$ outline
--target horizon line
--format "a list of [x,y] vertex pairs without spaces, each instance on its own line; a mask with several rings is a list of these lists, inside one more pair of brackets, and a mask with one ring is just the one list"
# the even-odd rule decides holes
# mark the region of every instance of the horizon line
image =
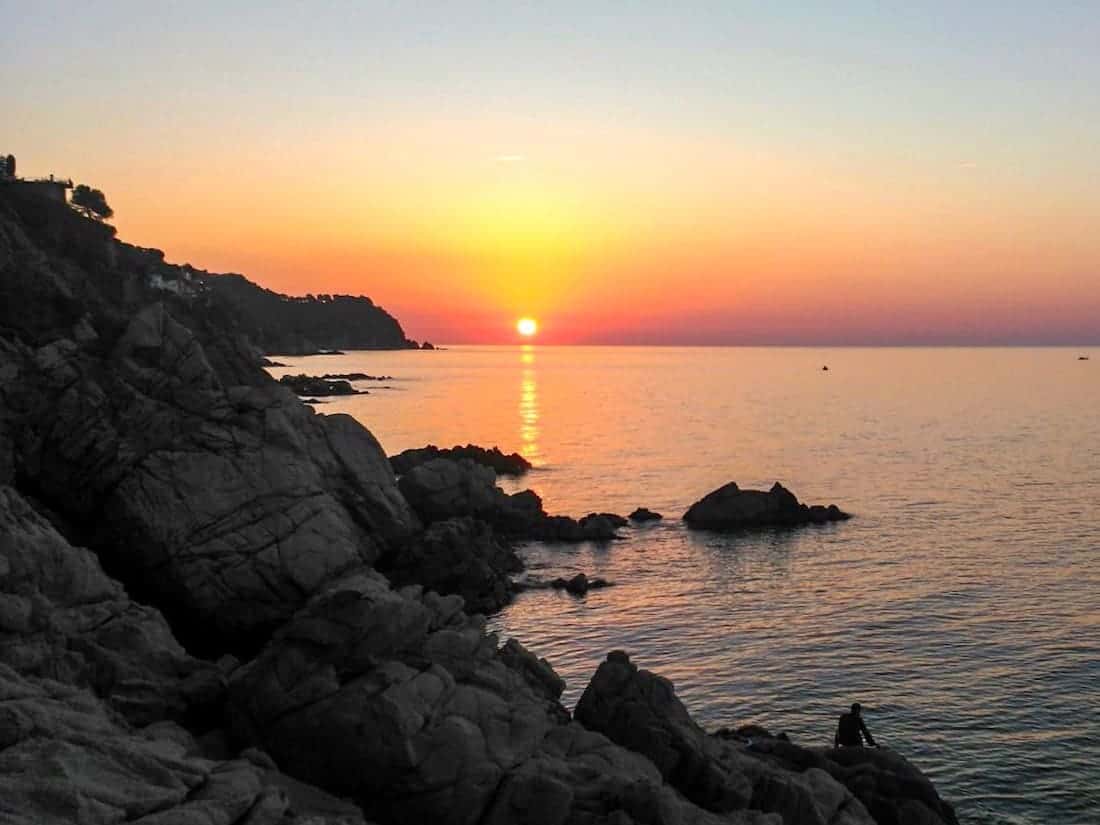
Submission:
[[1100,339],[1091,342],[1069,343],[1009,342],[993,343],[953,342],[907,343],[691,343],[587,342],[544,342],[522,341],[484,342],[442,342],[435,344],[435,348],[464,347],[610,347],[690,348],[707,349],[725,348],[854,349],[924,349],[947,348],[970,349],[1066,349],[1100,347]]

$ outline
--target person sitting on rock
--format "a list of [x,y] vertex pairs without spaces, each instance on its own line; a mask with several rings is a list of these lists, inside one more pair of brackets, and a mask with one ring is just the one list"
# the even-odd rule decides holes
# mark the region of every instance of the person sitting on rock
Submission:
[[878,747],[863,721],[861,714],[861,705],[857,703],[852,703],[850,712],[841,714],[834,740],[835,747],[862,747],[865,741],[870,747]]

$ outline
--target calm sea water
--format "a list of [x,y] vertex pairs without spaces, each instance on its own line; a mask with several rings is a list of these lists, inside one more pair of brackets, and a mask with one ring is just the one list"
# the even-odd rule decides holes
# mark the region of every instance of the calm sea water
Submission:
[[[390,388],[317,407],[324,412],[349,412],[373,430],[390,453],[414,446],[473,442],[522,452],[538,468],[521,482],[541,494],[549,511],[573,514],[648,506],[670,517],[655,526],[625,530],[626,540],[604,545],[530,546],[524,550],[531,573],[547,576],[582,571],[611,579],[617,585],[579,600],[556,592],[528,592],[491,622],[548,659],[568,682],[565,702],[573,704],[607,651],[625,648],[639,664],[669,677],[697,719],[710,728],[754,722],[813,745],[830,740],[838,713],[858,699],[876,739],[908,755],[928,773],[969,823],[1098,823],[1100,811],[1100,359],[1077,361],[1078,352],[1061,349],[756,349],[455,347],[446,351],[361,353],[293,360],[293,371],[391,373]],[[858,517],[840,525],[728,536],[688,532],[678,518],[692,501],[728,480],[761,488],[779,479],[805,501],[838,504]]]

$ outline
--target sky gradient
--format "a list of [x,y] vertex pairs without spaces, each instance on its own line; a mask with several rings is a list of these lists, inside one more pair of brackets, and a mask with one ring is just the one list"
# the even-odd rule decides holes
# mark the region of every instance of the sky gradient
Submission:
[[280,292],[364,292],[395,314],[413,338],[455,343],[512,341],[521,315],[540,320],[539,340],[550,343],[1097,343],[1100,339],[1100,15],[1095,3],[973,3],[963,10],[946,3],[553,3],[540,8],[520,3],[69,3],[0,1],[0,151],[15,153],[24,175],[58,173],[106,190],[122,238],[212,271],[238,271]]

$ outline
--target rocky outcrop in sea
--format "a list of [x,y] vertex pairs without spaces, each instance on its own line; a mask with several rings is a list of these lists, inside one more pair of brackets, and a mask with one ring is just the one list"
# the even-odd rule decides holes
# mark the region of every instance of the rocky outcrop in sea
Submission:
[[786,527],[846,520],[851,516],[834,505],[807,505],[800,502],[794,494],[777,482],[767,491],[740,489],[735,482],[731,482],[708,494],[690,507],[683,517],[690,528],[724,531],[760,527]]
[[501,535],[513,540],[535,540],[565,542],[608,541],[618,538],[617,530],[628,522],[622,516],[606,513],[593,513],[578,519],[561,515],[548,515],[543,508],[541,498],[530,489],[508,495],[496,483],[496,473],[492,468],[468,459],[434,458],[414,465],[399,477],[398,486],[405,499],[424,522],[431,523],[457,517],[474,517],[491,525]]
[[490,467],[499,476],[522,476],[532,468],[530,462],[517,453],[504,454],[499,447],[485,448],[471,444],[463,446],[457,445],[451,448],[440,448],[434,445],[406,450],[396,455],[390,457],[391,464],[398,475],[406,473],[419,465],[438,458],[443,458],[458,461],[467,459],[484,466]]
[[[165,290],[146,277],[156,255],[115,242],[110,231],[59,204],[43,204],[0,189],[0,820],[12,823],[140,823],[144,825],[347,825],[354,823],[692,825],[727,823],[952,823],[950,807],[934,807],[926,779],[895,756],[788,752],[776,741],[749,746],[704,735],[656,677],[645,679],[620,657],[601,669],[573,717],[559,701],[564,686],[550,664],[512,639],[502,645],[475,610],[494,604],[514,555],[497,537],[517,528],[557,531],[533,493],[502,498],[491,468],[436,458],[397,479],[377,440],[350,416],[317,414],[264,372],[235,305],[213,290]],[[614,523],[593,513],[588,526]]]
[[334,379],[311,376],[303,374],[285,375],[279,379],[279,383],[287,387],[300,396],[307,397],[318,397],[345,396],[361,394],[368,394],[364,391],[355,389],[348,380],[341,378]]

